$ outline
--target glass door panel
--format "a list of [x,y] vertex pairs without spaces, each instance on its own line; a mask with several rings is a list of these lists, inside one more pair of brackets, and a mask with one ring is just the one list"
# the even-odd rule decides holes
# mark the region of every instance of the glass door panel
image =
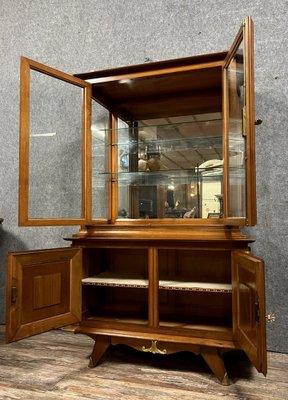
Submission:
[[225,186],[226,186],[224,202],[225,205],[224,216],[229,224],[238,224],[255,225],[256,221],[255,161],[254,126],[254,91],[253,68],[253,21],[249,17],[244,19],[242,26],[225,60],[224,73],[224,126],[225,148]]
[[30,155],[29,172],[29,217],[33,219],[38,218],[46,219],[57,218],[68,218],[72,215],[77,218],[81,218],[82,214],[82,106],[83,89],[39,72],[32,70],[30,77],[30,146],[29,151]]
[[229,199],[228,208],[229,216],[238,217],[246,217],[246,166],[245,162],[246,152],[246,147],[244,113],[245,108],[244,107],[244,77],[243,42],[242,40],[227,68],[228,100],[229,98],[229,142],[228,146],[229,190]]
[[102,107],[99,103],[92,101],[92,123],[91,127],[92,135],[92,219],[101,219],[108,220],[109,194],[109,180],[110,176],[107,172],[109,171],[109,136],[111,133],[109,129],[109,114],[107,110]]
[[19,225],[70,225],[85,224],[90,218],[90,200],[91,195],[90,172],[90,166],[88,154],[91,139],[90,128],[91,87],[88,83],[62,72],[22,57],[21,62],[20,122],[19,187]]

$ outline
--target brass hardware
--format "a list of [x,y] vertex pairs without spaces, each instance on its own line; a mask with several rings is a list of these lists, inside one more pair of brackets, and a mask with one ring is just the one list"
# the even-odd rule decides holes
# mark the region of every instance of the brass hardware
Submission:
[[276,319],[276,317],[274,313],[268,313],[266,316],[267,322],[271,323],[275,321]]
[[142,346],[142,351],[145,352],[149,352],[153,354],[163,354],[161,355],[167,354],[167,350],[165,349],[161,350],[157,348],[157,341],[153,340],[152,339],[152,343],[150,348],[146,348],[145,346]]
[[17,300],[18,295],[18,291],[16,286],[12,286],[11,289],[11,304],[15,304]]
[[230,385],[230,381],[227,373],[227,371],[224,376],[222,382],[221,380],[221,385],[225,386],[229,386]]

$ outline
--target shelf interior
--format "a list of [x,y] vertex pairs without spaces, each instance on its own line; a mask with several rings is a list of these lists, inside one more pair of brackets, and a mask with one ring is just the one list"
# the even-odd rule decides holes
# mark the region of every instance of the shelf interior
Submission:
[[[82,284],[85,285],[115,287],[149,288],[148,287],[149,284],[148,279],[145,279],[133,276],[119,273],[104,272],[97,275],[90,277],[82,279]],[[201,282],[193,282],[177,280],[159,280],[159,289],[170,290],[200,291],[232,293],[232,285],[227,283]]]

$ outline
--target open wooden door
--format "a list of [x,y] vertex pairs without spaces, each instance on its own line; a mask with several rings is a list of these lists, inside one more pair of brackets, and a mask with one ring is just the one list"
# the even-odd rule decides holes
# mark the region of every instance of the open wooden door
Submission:
[[232,282],[233,304],[233,331],[236,343],[247,355],[258,371],[266,375],[267,370],[266,335],[265,312],[265,293],[264,270],[264,262],[260,259],[245,252],[235,251],[232,255]]
[[79,322],[81,318],[81,292],[82,250],[78,248],[58,248],[60,249],[42,250],[11,253],[8,256],[7,287],[6,341],[10,342],[66,325],[72,323]]

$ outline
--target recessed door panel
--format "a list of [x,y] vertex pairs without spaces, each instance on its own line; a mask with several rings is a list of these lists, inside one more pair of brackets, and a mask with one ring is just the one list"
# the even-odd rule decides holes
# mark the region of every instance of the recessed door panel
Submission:
[[8,259],[7,284],[7,313],[6,336],[8,342],[14,341],[31,335],[39,333],[71,323],[78,322],[81,318],[81,266],[82,254],[81,249],[75,248],[65,248],[63,249],[44,250],[14,253],[9,254]]
[[264,262],[260,259],[244,252],[234,252],[232,255],[232,280],[233,302],[233,330],[237,344],[240,348],[244,350],[258,371],[266,375],[267,371],[266,338],[265,315],[265,294],[264,271]]

